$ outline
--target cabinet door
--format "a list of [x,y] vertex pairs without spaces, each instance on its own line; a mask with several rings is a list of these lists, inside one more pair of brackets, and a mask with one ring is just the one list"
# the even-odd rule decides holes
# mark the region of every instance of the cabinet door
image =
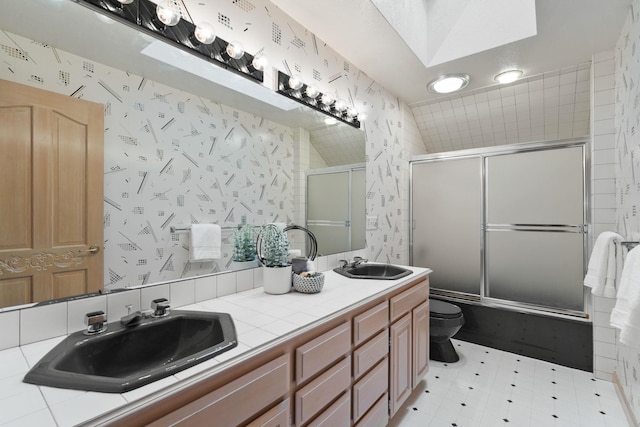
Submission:
[[412,321],[413,333],[413,367],[412,388],[415,388],[417,384],[424,376],[427,372],[428,368],[429,354],[429,301],[425,301],[413,310],[413,317]]
[[410,312],[390,326],[390,332],[391,343],[390,356],[390,416],[394,415],[411,393],[412,389],[412,343],[413,339],[412,328],[412,317]]

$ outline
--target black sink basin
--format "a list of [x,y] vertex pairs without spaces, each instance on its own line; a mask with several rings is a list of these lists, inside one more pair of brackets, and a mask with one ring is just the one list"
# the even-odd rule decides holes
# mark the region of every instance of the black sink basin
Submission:
[[389,264],[373,264],[363,263],[353,267],[339,267],[334,269],[333,271],[346,277],[358,279],[378,279],[395,280],[409,275],[413,273],[412,271],[401,267]]
[[226,313],[217,313],[175,310],[164,317],[147,319],[134,326],[123,326],[119,322],[109,323],[107,332],[92,336],[85,336],[82,331],[71,334],[42,358],[25,376],[24,382],[40,385],[93,391],[122,393],[171,375],[224,352],[237,346],[235,326],[230,315]]

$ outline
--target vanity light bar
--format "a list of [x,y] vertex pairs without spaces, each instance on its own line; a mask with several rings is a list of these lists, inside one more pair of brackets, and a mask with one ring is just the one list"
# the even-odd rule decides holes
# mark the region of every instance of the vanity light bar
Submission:
[[[79,3],[120,22],[124,23],[168,43],[175,45],[185,51],[231,71],[237,74],[262,83],[264,79],[263,70],[255,67],[254,56],[245,52],[242,48],[238,49],[237,42],[228,42],[216,36],[211,43],[202,43],[195,35],[196,25],[181,18],[175,25],[168,25],[160,21],[156,13],[157,5],[149,0],[135,0],[126,4],[118,0],[73,0]],[[234,54],[233,56],[229,54],[230,49]]]
[[300,103],[356,128],[360,129],[360,122],[357,115],[349,115],[350,109],[340,106],[345,101],[335,100],[331,96],[330,102],[322,103],[322,97],[328,98],[330,95],[324,95],[296,78],[292,78],[286,74],[279,71],[277,73],[277,93],[281,94]]

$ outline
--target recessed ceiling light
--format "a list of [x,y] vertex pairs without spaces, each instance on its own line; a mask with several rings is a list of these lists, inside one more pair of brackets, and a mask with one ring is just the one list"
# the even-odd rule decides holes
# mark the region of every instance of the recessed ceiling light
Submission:
[[428,85],[428,91],[442,94],[451,93],[462,89],[468,85],[470,79],[468,75],[464,74],[448,74],[440,77],[432,81]]
[[510,83],[517,80],[523,75],[523,70],[514,69],[512,70],[508,70],[500,73],[495,76],[494,80],[502,84]]

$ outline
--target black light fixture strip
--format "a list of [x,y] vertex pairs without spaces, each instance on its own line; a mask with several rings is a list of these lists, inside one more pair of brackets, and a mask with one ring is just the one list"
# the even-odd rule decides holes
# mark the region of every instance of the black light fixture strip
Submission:
[[74,0],[77,2],[91,8],[99,13],[104,13],[111,18],[126,24],[176,46],[190,53],[235,73],[262,83],[265,77],[263,71],[254,69],[251,64],[255,57],[245,52],[240,59],[228,58],[225,52],[228,42],[218,37],[210,44],[201,44],[194,40],[193,35],[196,25],[181,18],[175,26],[166,26],[158,21],[156,14],[156,4],[148,0],[135,0],[130,4],[121,4],[116,0]]
[[317,97],[312,98],[305,95],[307,85],[303,84],[301,88],[296,90],[289,88],[289,82],[290,76],[278,70],[277,79],[277,93],[281,94],[300,103],[349,125],[359,129],[360,127],[360,122],[357,117],[350,118],[345,112],[338,111],[334,108],[335,100],[331,105],[327,106],[321,103],[320,100],[322,96],[322,93],[318,93]]

